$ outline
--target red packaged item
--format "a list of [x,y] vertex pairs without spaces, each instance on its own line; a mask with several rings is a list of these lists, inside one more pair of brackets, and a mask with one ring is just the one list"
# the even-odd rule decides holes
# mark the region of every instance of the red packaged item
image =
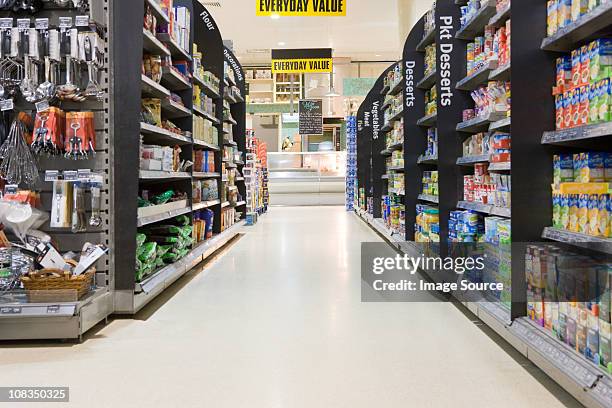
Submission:
[[577,127],[580,121],[580,88],[575,88],[571,93],[571,127]]
[[566,91],[568,92],[564,92],[563,99],[564,121],[564,128],[567,129],[572,127],[572,91]]
[[588,45],[585,45],[580,48],[580,63],[581,67],[580,82],[580,86],[588,86],[590,83],[591,72],[590,69],[590,55]]
[[564,99],[563,95],[558,95],[555,97],[556,119],[556,130],[561,130],[565,128],[565,121],[564,119],[565,115],[563,103]]

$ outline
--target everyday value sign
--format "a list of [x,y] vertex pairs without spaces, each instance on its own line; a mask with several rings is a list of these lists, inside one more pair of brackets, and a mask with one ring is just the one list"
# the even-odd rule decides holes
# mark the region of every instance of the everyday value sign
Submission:
[[278,73],[298,74],[307,73],[331,73],[333,69],[332,49],[328,48],[324,49],[284,49],[272,50],[272,73]]
[[268,16],[275,14],[282,16],[346,16],[346,0],[256,0],[256,12],[257,16]]

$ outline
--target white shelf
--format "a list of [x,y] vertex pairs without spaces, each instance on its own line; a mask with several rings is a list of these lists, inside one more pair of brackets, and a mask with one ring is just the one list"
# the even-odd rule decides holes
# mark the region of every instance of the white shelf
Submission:
[[154,143],[187,144],[192,143],[192,139],[188,137],[174,133],[162,128],[142,122],[141,123],[141,134],[145,135],[148,142]]
[[191,212],[191,207],[187,206],[182,208],[168,211],[164,209],[165,205],[154,206],[159,208],[159,212],[154,214],[141,217],[138,217],[137,226],[140,227],[161,221],[169,219]]
[[143,49],[149,53],[154,55],[169,56],[171,51],[155,37],[152,33],[147,30],[143,28]]
[[188,89],[192,87],[192,85],[190,81],[182,75],[175,69],[171,67],[162,67],[162,83],[166,85],[170,89],[177,91]]
[[158,33],[157,36],[160,41],[167,45],[170,51],[172,56],[175,57],[184,58],[191,61],[191,56],[188,51],[182,48],[176,41],[176,40],[166,33]]
[[190,179],[191,175],[186,172],[175,172],[159,171],[143,170],[139,170],[139,178],[142,180],[159,180],[182,179]]
[[195,211],[207,208],[220,204],[220,200],[212,200],[210,201],[205,201],[198,203],[192,205],[192,211]]
[[162,114],[165,118],[170,119],[174,119],[181,118],[190,117],[192,114],[191,110],[180,104],[170,99],[162,99]]
[[201,179],[212,178],[218,178],[221,176],[220,173],[210,172],[193,172],[193,178]]
[[170,23],[170,21],[169,17],[162,9],[158,1],[156,0],[147,0],[147,4],[151,7],[152,12],[156,17],[158,19],[158,23],[162,22],[169,23]]

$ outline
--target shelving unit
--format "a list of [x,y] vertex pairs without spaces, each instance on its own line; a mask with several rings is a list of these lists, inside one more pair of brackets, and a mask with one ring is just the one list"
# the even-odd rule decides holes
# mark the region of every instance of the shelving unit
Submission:
[[[221,231],[221,213],[226,206],[222,176],[224,165],[222,161],[224,81],[226,56],[220,33],[208,10],[198,2],[190,0],[174,0],[174,7],[185,7],[189,12],[191,25],[189,44],[195,45],[203,54],[202,67],[221,80],[220,89],[215,89],[196,72],[186,77],[168,65],[161,68],[161,84],[141,74],[142,55],[132,52],[135,48],[147,53],[186,62],[193,67],[192,48],[184,49],[168,34],[153,34],[144,30],[142,36],[136,34],[142,25],[145,3],[150,5],[153,13],[164,21],[163,11],[155,0],[124,2],[115,0],[122,17],[117,35],[130,40],[128,44],[114,44],[115,60],[115,78],[121,78],[122,86],[116,89],[115,100],[121,101],[121,112],[115,114],[115,134],[121,134],[120,140],[116,140],[114,166],[117,175],[121,181],[116,187],[115,196],[121,203],[121,211],[115,214],[114,223],[121,228],[115,235],[115,265],[117,273],[115,288],[115,313],[134,314],[190,269],[240,233],[240,223]],[[213,237],[200,242],[195,242],[183,258],[154,271],[137,282],[135,276],[135,238],[138,228],[171,223],[178,215],[188,215],[192,225],[199,213],[208,209],[214,212]],[[193,167],[182,171],[139,170],[139,138],[140,134],[144,143],[165,146],[180,146],[180,159],[192,161],[197,150],[206,151],[214,155],[215,170],[207,172],[195,171]],[[141,210],[143,216],[137,216],[136,196],[140,190],[155,189],[159,186],[186,193],[186,205],[175,208],[178,204],[162,205]],[[147,97],[160,98],[162,119],[172,121],[184,134],[179,134],[151,124],[130,122],[129,118],[140,114],[140,94]],[[192,184],[201,180],[216,180],[220,198],[201,202],[194,201]],[[202,117],[218,130],[220,145],[205,142],[200,135],[193,135],[193,117]],[[193,84],[197,84],[203,92],[214,100],[215,116],[197,106],[193,106],[194,96]],[[235,127],[245,126],[245,111],[233,110],[231,114]],[[234,131],[235,144],[244,143],[244,132]],[[183,105],[169,98],[172,93],[182,98]],[[200,20],[206,15],[206,24]]]
[[[511,301],[506,304],[477,301],[456,292],[453,296],[587,407],[612,407],[612,378],[608,373],[534,323],[527,317],[525,243],[558,243],[560,248],[571,249],[581,254],[610,255],[612,240],[551,228],[552,213],[551,194],[553,153],[573,153],[587,151],[610,151],[609,139],[612,135],[612,125],[605,123],[555,131],[555,105],[550,93],[555,83],[555,61],[560,51],[567,52],[612,32],[612,7],[609,3],[601,5],[577,22],[569,25],[550,38],[546,38],[546,2],[531,3],[528,7],[517,1],[498,10],[494,1],[489,1],[463,28],[459,28],[461,0],[437,0],[436,16],[453,16],[452,41],[447,38],[448,28],[437,26],[433,32],[424,33],[424,20],[418,22],[406,40],[402,66],[414,65],[416,69],[410,72],[415,81],[404,86],[405,97],[412,96],[417,103],[403,111],[405,137],[403,170],[397,167],[387,170],[403,171],[405,176],[405,226],[415,225],[415,205],[420,204],[439,207],[441,256],[448,241],[449,212],[459,209],[471,210],[486,216],[493,216],[509,220],[512,232],[511,273]],[[376,169],[377,159],[393,152],[390,148],[376,146],[371,127],[366,126],[365,117],[373,119],[372,101],[369,95],[360,108],[358,115],[358,183],[361,207],[355,209],[356,215],[396,248],[412,256],[414,236],[408,227],[404,239],[390,233],[376,212],[376,190],[385,187],[390,171],[379,175]],[[502,66],[491,63],[470,75],[466,75],[466,42],[483,33],[485,25],[502,28],[511,17],[512,33],[512,61]],[[488,163],[488,172],[512,176],[512,207],[508,208],[464,200],[460,190],[463,174],[469,174],[477,163]],[[469,92],[487,81],[508,81],[512,80],[512,118],[496,113],[462,122],[462,111],[473,106]],[[462,141],[473,134],[493,131],[512,132],[512,162],[493,162],[489,155],[462,157]],[[445,91],[440,84],[441,73],[438,69],[433,77],[425,76],[422,70],[422,52],[426,45],[436,42],[439,68],[442,42],[450,62],[450,80],[452,84],[452,99],[448,107],[440,102],[440,95]],[[436,168],[439,173],[439,196],[421,194],[420,185],[423,172]],[[422,95],[433,79],[438,91],[437,114],[425,116]],[[438,155],[424,155],[426,128],[438,126]],[[390,87],[380,89],[378,82],[370,94],[388,92]]]

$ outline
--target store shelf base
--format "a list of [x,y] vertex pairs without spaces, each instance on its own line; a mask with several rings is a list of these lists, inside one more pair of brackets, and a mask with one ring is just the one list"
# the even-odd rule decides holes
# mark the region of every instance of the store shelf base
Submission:
[[0,304],[0,310],[8,310],[4,308],[12,308],[12,313],[0,313],[0,340],[28,340],[51,339],[80,339],[84,333],[100,322],[106,319],[113,311],[113,300],[112,295],[107,288],[99,288],[89,295],[77,302],[33,304],[24,303],[6,304]]
[[182,276],[225,245],[239,234],[246,221],[240,221],[225,231],[210,239],[196,246],[187,256],[176,262],[163,268],[143,281],[136,284],[135,292],[116,291],[116,309],[115,313],[122,314],[135,314]]

